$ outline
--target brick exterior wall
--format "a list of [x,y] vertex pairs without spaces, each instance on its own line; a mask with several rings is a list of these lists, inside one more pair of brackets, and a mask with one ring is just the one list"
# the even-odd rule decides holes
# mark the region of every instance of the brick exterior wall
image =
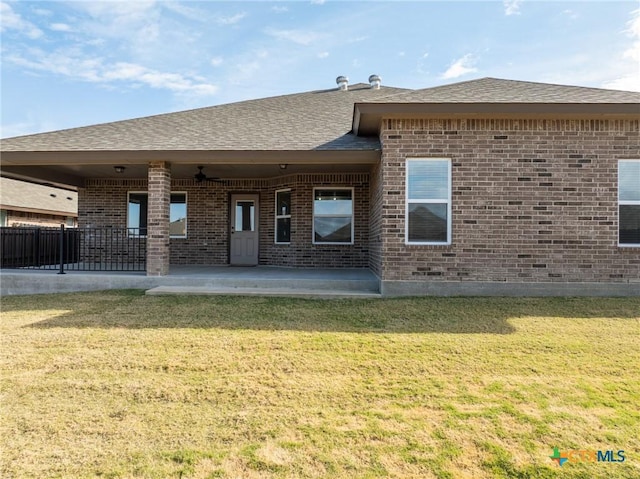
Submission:
[[[187,238],[170,239],[170,262],[176,264],[228,265],[229,203],[231,193],[258,193],[260,197],[260,264],[297,267],[369,267],[384,281],[440,282],[445,281],[554,282],[640,282],[640,248],[618,247],[617,160],[640,157],[639,121],[603,120],[393,120],[383,120],[381,135],[383,150],[381,163],[372,167],[371,173],[290,175],[269,179],[232,180],[225,183],[196,183],[192,180],[172,179],[170,191],[187,193]],[[405,245],[405,168],[406,158],[450,158],[452,162],[452,244],[447,246]],[[354,187],[355,218],[355,245],[313,245],[312,222],[313,187],[329,187]],[[92,179],[79,192],[79,226],[126,226],[128,192],[147,190],[147,179]],[[292,189],[291,245],[279,245],[274,243],[275,190]]]
[[[369,231],[369,174],[304,174],[293,176],[276,181],[261,193],[261,229],[267,233],[261,233],[260,255],[260,264],[302,267],[368,267]],[[313,244],[313,189],[319,187],[354,187],[354,245]],[[289,245],[275,244],[273,239],[275,232],[275,190],[290,188],[292,196],[291,241]]]
[[[369,173],[342,173],[338,174],[298,174],[269,179],[230,180],[224,183],[197,183],[192,180],[172,179],[171,192],[185,192],[187,196],[187,238],[170,238],[170,264],[221,265],[229,263],[229,202],[231,193],[258,193],[260,203],[259,224],[260,246],[259,264],[264,265],[299,267],[368,267],[369,260]],[[128,192],[147,191],[147,179],[90,179],[79,192],[79,223],[81,227],[111,226],[124,228],[127,224],[127,202]],[[314,245],[312,241],[313,187],[354,187],[354,245]],[[291,188],[292,202],[291,229],[291,244],[275,244],[275,190]]]
[[386,193],[382,190],[383,182],[383,173],[382,164],[381,162],[373,166],[371,174],[369,224],[370,222],[369,251],[369,267],[380,279],[382,276],[382,266],[383,262],[382,251],[382,221],[384,212],[383,201]]
[[[640,248],[618,247],[617,159],[640,158],[639,122],[630,120],[407,120],[387,119],[381,123],[382,171],[375,169],[372,175],[372,214],[381,217],[380,226],[372,220],[371,266],[375,270],[380,262],[381,280],[391,281],[618,282],[640,282]],[[405,159],[421,157],[450,158],[452,162],[452,244],[448,246],[405,246]],[[374,241],[379,235],[382,239],[379,246]]]
[[[136,192],[147,191],[147,178],[137,180],[87,180],[84,188],[78,188],[78,227],[83,228],[103,228],[110,227],[123,229],[127,227],[127,206],[128,192]],[[146,263],[147,252],[146,247],[146,238],[128,237],[126,241],[121,237],[123,246],[105,247],[94,239],[100,238],[101,232],[95,237],[83,235],[82,239],[86,242],[81,245],[82,257],[83,261],[88,263],[117,262],[134,265],[136,269]],[[123,230],[115,235],[124,234]],[[108,252],[107,257],[103,255]]]

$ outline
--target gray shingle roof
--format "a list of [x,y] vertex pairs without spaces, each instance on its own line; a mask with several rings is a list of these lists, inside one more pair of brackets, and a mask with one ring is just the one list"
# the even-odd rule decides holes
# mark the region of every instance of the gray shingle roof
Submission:
[[592,88],[489,78],[478,79],[391,95],[383,98],[373,99],[365,99],[363,103],[516,103],[578,103],[582,104],[599,103],[615,104],[620,103],[640,103],[640,93]]
[[31,211],[46,212],[64,214],[68,216],[77,216],[78,205],[77,200],[78,196],[77,192],[25,182],[8,178],[0,177],[0,203],[3,209],[23,211]]
[[486,78],[419,90],[384,87],[378,90],[371,89],[368,84],[351,85],[348,91],[341,91],[336,88],[240,102],[180,112],[7,139],[2,140],[0,148],[2,152],[119,151],[289,151],[374,150],[380,148],[378,138],[362,137],[351,133],[354,105],[381,104],[492,104],[640,104],[640,93]]
[[349,87],[348,92],[336,89],[317,91],[260,99],[142,118],[7,139],[2,141],[1,151],[142,151],[200,150],[204,151],[231,150],[249,151],[254,150],[366,150],[380,148],[377,139],[359,137],[350,133],[353,113],[354,103],[379,98],[408,90],[398,88],[384,87],[378,90],[371,89],[368,84],[357,84]]

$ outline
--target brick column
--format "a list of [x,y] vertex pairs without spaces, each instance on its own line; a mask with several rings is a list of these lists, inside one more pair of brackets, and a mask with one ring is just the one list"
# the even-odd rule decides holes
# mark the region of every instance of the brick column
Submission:
[[169,231],[170,217],[170,205],[171,175],[169,163],[161,161],[149,162],[148,171],[148,206],[147,229],[147,276],[164,276],[169,274],[170,254],[170,235]]

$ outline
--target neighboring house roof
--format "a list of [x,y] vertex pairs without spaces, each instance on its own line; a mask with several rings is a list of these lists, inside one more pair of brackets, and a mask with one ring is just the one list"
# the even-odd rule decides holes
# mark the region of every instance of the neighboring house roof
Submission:
[[382,98],[362,100],[366,103],[528,103],[597,104],[601,103],[614,104],[640,104],[640,93],[632,92],[582,87],[488,78],[474,80],[391,95]]
[[201,150],[210,151],[231,150],[235,151],[294,150],[364,150],[380,148],[377,139],[359,137],[350,133],[354,103],[408,91],[400,88],[383,87],[378,90],[370,88],[369,84],[357,84],[344,91],[336,89],[315,91],[240,102],[174,113],[7,139],[2,140],[2,151],[10,152],[15,151],[160,151]]
[[25,182],[8,178],[0,177],[0,209],[7,210],[77,217],[78,205],[78,196],[77,192]]

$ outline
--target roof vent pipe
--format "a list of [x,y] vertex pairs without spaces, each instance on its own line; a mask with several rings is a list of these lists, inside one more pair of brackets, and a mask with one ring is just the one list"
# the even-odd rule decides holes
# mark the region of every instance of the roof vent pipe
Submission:
[[344,76],[340,76],[336,78],[336,82],[338,85],[340,90],[344,91],[348,90],[348,83],[349,81],[347,77]]
[[379,75],[373,74],[374,75],[370,75],[368,80],[370,84],[371,89],[380,89],[381,83],[381,78]]

